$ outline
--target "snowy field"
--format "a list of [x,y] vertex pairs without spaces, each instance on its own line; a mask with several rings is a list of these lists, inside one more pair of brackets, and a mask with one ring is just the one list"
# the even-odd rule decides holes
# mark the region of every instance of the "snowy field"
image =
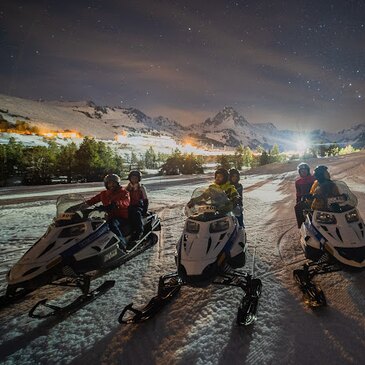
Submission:
[[[61,288],[45,287],[33,293],[23,302],[0,311],[0,362],[4,364],[311,364],[362,364],[365,350],[365,272],[339,272],[316,278],[326,295],[328,306],[314,311],[305,307],[301,299],[301,294],[292,277],[292,271],[305,262],[299,243],[299,235],[294,217],[294,181],[297,175],[294,164],[264,166],[243,177],[245,214],[249,247],[249,256],[245,270],[252,270],[263,281],[263,290],[256,323],[246,328],[236,326],[236,313],[242,294],[238,289],[211,287],[202,289],[183,287],[178,296],[153,319],[138,325],[119,325],[117,319],[123,307],[131,302],[138,306],[144,304],[155,295],[159,276],[174,271],[174,250],[184,223],[183,207],[196,187],[203,186],[211,180],[211,176],[156,178],[146,179],[145,183],[150,193],[151,207],[159,213],[163,226],[156,246],[117,269],[92,282],[93,287],[107,279],[116,280],[116,285],[103,296],[62,321],[53,319],[37,320],[28,317],[27,312],[38,300],[48,297],[56,304],[75,296],[75,292]],[[102,184],[86,184],[71,187],[61,186],[31,188],[19,187],[0,191],[0,218],[1,222],[0,245],[0,288],[5,290],[5,273],[35,240],[44,233],[55,213],[55,199],[57,195],[78,190],[89,196],[102,189]],[[327,161],[334,179],[345,180],[359,198],[359,211],[365,219],[365,153],[331,159]]]

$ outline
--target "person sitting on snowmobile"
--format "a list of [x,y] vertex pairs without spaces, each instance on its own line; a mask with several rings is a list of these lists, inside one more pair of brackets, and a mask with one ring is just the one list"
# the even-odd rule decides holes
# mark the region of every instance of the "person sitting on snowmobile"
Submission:
[[299,229],[302,223],[304,222],[305,218],[302,211],[310,206],[305,198],[309,196],[311,188],[316,178],[310,173],[310,168],[308,164],[301,162],[297,167],[299,175],[295,182],[296,194],[296,204],[294,208],[298,226]]
[[335,183],[331,180],[330,175],[328,171],[328,166],[320,165],[315,168],[314,173],[316,180],[311,189],[310,193],[314,198],[314,199],[311,205],[311,210],[329,210],[327,203],[327,199],[331,197],[335,197],[340,195],[338,188]]
[[103,206],[103,210],[107,212],[107,220],[111,231],[119,238],[121,249],[125,251],[126,247],[126,241],[121,229],[127,225],[128,225],[128,207],[130,203],[130,199],[129,192],[121,186],[121,180],[119,176],[115,174],[107,174],[104,179],[105,190],[85,202],[88,207],[102,201]]
[[147,196],[147,192],[143,184],[140,183],[141,179],[141,174],[138,170],[134,170],[129,173],[128,177],[129,183],[126,188],[130,195],[130,204],[128,209],[129,217],[133,233],[132,237],[132,241],[137,241],[143,237],[143,216],[146,216],[149,202]]
[[187,204],[188,207],[191,207],[198,203],[201,200],[205,200],[210,197],[214,200],[214,193],[216,190],[225,192],[231,203],[229,207],[227,205],[227,212],[232,210],[239,205],[240,197],[235,187],[228,181],[229,177],[229,174],[227,170],[223,168],[218,168],[215,172],[215,180],[213,184],[211,184],[203,194],[190,200]]
[[299,175],[295,182],[296,194],[296,201],[297,203],[301,201],[303,197],[307,196],[310,192],[312,186],[315,180],[315,177],[310,173],[310,169],[309,164],[301,162],[297,167]]
[[241,183],[239,183],[240,178],[240,174],[238,170],[234,168],[233,168],[229,170],[229,182],[234,186],[237,191],[239,195],[238,204],[241,209],[241,214],[237,215],[236,216],[240,226],[244,228],[243,209],[243,187]]

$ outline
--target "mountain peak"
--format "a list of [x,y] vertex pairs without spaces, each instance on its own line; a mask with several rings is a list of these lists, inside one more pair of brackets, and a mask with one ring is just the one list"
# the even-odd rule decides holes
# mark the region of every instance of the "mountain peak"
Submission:
[[229,106],[225,106],[222,110],[217,113],[212,119],[210,118],[206,119],[203,125],[206,127],[222,128],[221,127],[227,128],[231,128],[233,129],[237,127],[252,127],[243,116],[239,115],[237,111],[233,107]]

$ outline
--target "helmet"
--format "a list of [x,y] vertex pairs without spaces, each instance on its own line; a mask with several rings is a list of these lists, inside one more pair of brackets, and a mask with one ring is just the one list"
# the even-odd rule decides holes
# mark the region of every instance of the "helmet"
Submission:
[[138,181],[141,181],[141,175],[140,171],[136,170],[131,170],[133,171],[130,171],[128,176],[128,180],[132,180],[131,179],[132,176],[136,176],[138,179]]
[[218,168],[215,172],[215,179],[217,175],[220,174],[224,176],[224,182],[225,184],[228,180],[229,176],[228,171],[224,168]]
[[303,169],[307,170],[307,173],[309,176],[310,172],[310,167],[307,163],[301,162],[303,163],[300,163],[297,167],[298,172]]
[[314,170],[314,175],[318,181],[319,182],[323,182],[323,181],[328,179],[328,177],[324,175],[326,175],[326,172],[329,176],[328,169],[328,167],[324,165],[318,165]]
[[231,168],[229,171],[229,177],[231,177],[235,175],[238,176],[238,181],[240,177],[240,172],[236,169],[235,168]]
[[112,181],[116,182],[119,187],[121,183],[121,180],[119,176],[115,174],[109,174],[104,177],[104,184],[107,189],[108,189],[107,184],[108,182]]

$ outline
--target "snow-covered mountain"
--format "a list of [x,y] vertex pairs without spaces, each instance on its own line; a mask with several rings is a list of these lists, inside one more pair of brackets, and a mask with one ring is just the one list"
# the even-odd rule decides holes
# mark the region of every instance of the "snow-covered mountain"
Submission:
[[212,118],[208,118],[204,122],[186,127],[175,121],[162,116],[153,118],[134,108],[99,106],[92,102],[57,102],[35,101],[8,96],[0,94],[0,116],[7,121],[14,123],[18,120],[23,120],[44,130],[76,130],[85,136],[92,136],[102,139],[113,139],[117,135],[128,133],[137,133],[156,136],[169,136],[178,141],[190,136],[202,144],[218,147],[235,147],[241,144],[254,149],[260,146],[266,149],[271,148],[274,144],[278,144],[281,150],[296,150],[298,141],[305,139],[315,143],[337,143],[341,145],[351,144],[356,147],[365,147],[365,123],[335,133],[331,133],[321,130],[316,130],[306,133],[289,130],[279,130],[273,123],[250,123],[232,107],[225,107]]
[[178,123],[163,117],[151,118],[139,110],[134,108],[125,108],[117,107],[99,106],[92,102],[57,102],[35,101],[12,97],[4,95],[0,95],[0,115],[7,121],[14,123],[18,120],[22,120],[43,130],[76,130],[85,136],[92,136],[102,139],[114,139],[115,135],[123,134],[125,132],[135,132],[158,135],[173,135],[178,138],[186,133],[186,129]]
[[202,141],[207,141],[224,145],[237,146],[241,144],[253,148],[261,146],[266,149],[271,148],[274,144],[278,144],[281,150],[297,150],[297,143],[305,139],[313,143],[337,143],[341,145],[351,144],[355,147],[365,147],[365,124],[360,124],[348,129],[333,133],[320,130],[316,130],[305,133],[288,130],[279,130],[273,123],[262,123],[250,124],[243,116],[238,114],[232,107],[225,107],[222,111],[218,112],[213,118],[209,118],[201,124],[194,127],[196,137],[200,136]]

